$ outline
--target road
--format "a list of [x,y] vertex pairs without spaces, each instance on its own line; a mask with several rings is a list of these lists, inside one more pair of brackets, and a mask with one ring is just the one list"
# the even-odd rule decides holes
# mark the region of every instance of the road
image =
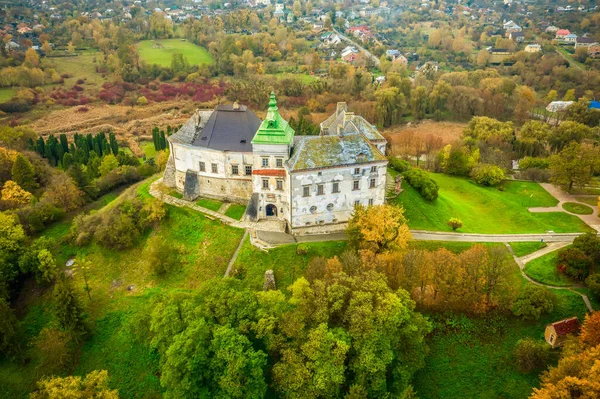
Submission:
[[335,32],[339,35],[341,39],[349,43],[350,43],[356,47],[361,51],[365,53],[365,55],[369,58],[374,62],[375,66],[379,67],[380,65],[380,61],[377,57],[350,38],[345,35],[334,29],[334,33]]

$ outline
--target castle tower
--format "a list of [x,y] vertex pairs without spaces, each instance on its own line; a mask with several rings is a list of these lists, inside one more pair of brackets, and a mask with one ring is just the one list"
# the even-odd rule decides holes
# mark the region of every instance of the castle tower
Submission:
[[253,180],[253,197],[251,202],[256,207],[256,219],[273,218],[290,221],[290,189],[289,174],[286,168],[286,163],[290,156],[295,133],[286,120],[279,114],[275,95],[272,91],[270,98],[269,105],[266,117],[259,127],[251,143],[254,161],[252,174]]

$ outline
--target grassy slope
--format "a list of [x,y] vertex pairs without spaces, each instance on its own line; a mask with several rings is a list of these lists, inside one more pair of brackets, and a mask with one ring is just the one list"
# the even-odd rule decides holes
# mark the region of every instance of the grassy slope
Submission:
[[557,205],[557,200],[544,190],[539,184],[513,181],[504,183],[504,192],[494,188],[479,186],[467,179],[438,174],[430,174],[440,187],[438,200],[432,202],[426,201],[410,186],[404,182],[402,194],[394,201],[405,208],[410,228],[417,229],[443,231],[451,231],[446,222],[452,217],[457,217],[464,223],[459,232],[496,233],[542,233],[548,230],[563,232],[588,231],[589,227],[578,218],[561,212],[543,213],[530,213],[527,208],[553,206]]
[[151,141],[145,141],[140,143],[140,146],[144,153],[147,159],[154,158],[156,151],[154,147],[154,143]]
[[227,210],[226,209],[225,215],[237,220],[240,220],[244,214],[247,206],[243,205],[235,204],[231,204]]
[[510,244],[514,252],[517,257],[521,257],[537,251],[547,246],[545,243],[539,242],[515,242]]
[[525,270],[526,274],[535,280],[543,283],[558,286],[567,286],[574,283],[566,276],[558,272],[556,265],[557,251],[555,251],[533,260],[525,265]]
[[[119,390],[120,398],[147,397],[159,397],[161,390],[158,377],[158,358],[145,344],[134,341],[129,326],[132,316],[155,296],[176,289],[194,289],[208,279],[222,276],[229,260],[243,235],[243,231],[212,221],[189,209],[167,206],[169,216],[158,229],[142,237],[136,247],[123,251],[108,250],[94,244],[82,249],[63,242],[58,248],[57,263],[62,264],[73,255],[85,255],[94,265],[88,276],[91,288],[92,301],[83,296],[83,278],[76,274],[75,286],[80,289],[82,299],[91,316],[94,334],[88,338],[79,355],[79,360],[73,372],[79,375],[87,373],[95,369],[107,369],[111,378],[111,386]],[[147,270],[148,265],[143,256],[146,240],[150,234],[157,234],[170,243],[183,246],[185,263],[182,268],[157,281]],[[0,396],[14,398],[26,397],[34,388],[37,378],[35,353],[31,352],[34,360],[26,366],[15,365],[4,361],[0,362]],[[23,320],[23,325],[27,339],[35,337],[43,327],[53,322],[51,292],[47,291],[30,301]],[[55,225],[43,234],[58,240],[66,235],[70,226],[68,222]],[[149,197],[148,190],[150,179],[138,187],[136,194],[144,199]],[[126,290],[129,285],[135,286],[132,291]],[[117,201],[113,201],[108,206],[114,206]]]
[[187,59],[190,65],[209,64],[213,63],[213,58],[207,50],[190,42],[182,41],[178,39],[159,40],[164,48],[153,48],[154,41],[148,40],[139,42],[138,47],[140,59],[149,64],[156,64],[168,68],[171,64],[171,55],[177,53],[182,53]]
[[84,86],[88,85],[99,86],[107,80],[95,71],[96,64],[95,60],[99,55],[95,52],[91,51],[82,53],[75,57],[66,57],[48,58],[44,59],[44,65],[54,68],[59,74],[67,74],[71,77],[65,79],[64,86],[66,88],[71,88],[80,79],[86,80]]
[[0,91],[0,103],[6,102],[6,101],[10,100],[15,93],[15,92],[12,87],[11,89],[10,87],[8,88],[1,88]]
[[224,203],[216,200],[215,200],[204,198],[202,198],[196,202],[197,205],[216,212],[223,204]]

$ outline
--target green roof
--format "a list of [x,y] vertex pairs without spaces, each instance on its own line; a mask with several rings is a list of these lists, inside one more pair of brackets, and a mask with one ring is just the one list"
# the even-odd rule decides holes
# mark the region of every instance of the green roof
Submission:
[[289,126],[287,121],[280,116],[278,109],[275,94],[272,92],[270,97],[269,106],[265,120],[261,124],[252,140],[252,144],[281,144],[292,145],[295,131]]

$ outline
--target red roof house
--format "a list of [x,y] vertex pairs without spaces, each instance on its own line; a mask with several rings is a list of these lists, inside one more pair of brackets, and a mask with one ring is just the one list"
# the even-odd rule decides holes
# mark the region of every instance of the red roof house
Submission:
[[576,334],[579,330],[580,325],[577,317],[574,317],[566,319],[547,325],[546,327],[545,334],[545,339],[549,345],[553,348],[555,348],[563,345],[566,339],[569,334]]
[[570,34],[570,31],[566,29],[559,29],[556,33],[556,37],[557,39],[561,39]]

